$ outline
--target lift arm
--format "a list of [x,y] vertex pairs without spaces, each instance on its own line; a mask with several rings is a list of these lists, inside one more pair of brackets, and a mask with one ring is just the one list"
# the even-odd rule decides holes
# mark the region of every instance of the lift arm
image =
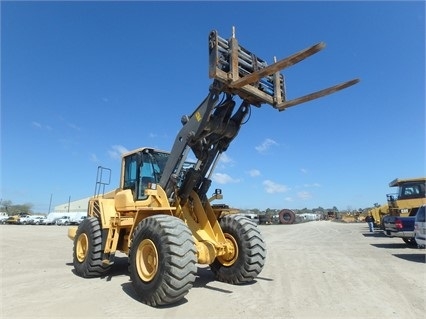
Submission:
[[[264,104],[268,104],[281,111],[289,107],[309,101],[338,91],[358,83],[360,79],[355,79],[291,100],[286,99],[284,76],[279,71],[295,64],[318,52],[324,48],[325,44],[321,42],[270,65],[249,51],[239,45],[233,29],[233,36],[228,41],[222,38],[213,30],[209,35],[209,77],[214,79],[206,98],[190,116],[183,116],[181,120],[183,126],[176,138],[169,158],[162,175],[160,183],[171,201],[176,190],[181,204],[184,204],[192,190],[196,191],[202,201],[207,200],[206,194],[211,184],[210,178],[221,153],[227,150],[228,146],[238,133],[241,126],[252,105],[258,107]],[[183,167],[190,148],[198,160],[195,166],[186,171]],[[237,95],[243,101],[234,113],[236,102],[232,99]]]

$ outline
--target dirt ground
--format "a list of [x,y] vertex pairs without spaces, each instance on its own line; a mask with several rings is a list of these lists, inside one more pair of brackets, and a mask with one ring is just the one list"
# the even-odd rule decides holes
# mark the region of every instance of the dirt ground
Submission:
[[325,221],[316,221],[303,224],[260,226],[267,245],[267,259],[263,271],[253,283],[241,286],[234,286],[216,281],[208,267],[200,267],[194,286],[180,304],[161,308],[152,308],[137,301],[129,278],[126,255],[120,255],[109,276],[95,279],[83,279],[73,274],[72,257],[72,243],[67,236],[67,227],[55,226],[34,226],[0,225],[1,246],[1,318],[218,318],[417,318],[426,318],[426,284],[425,249],[408,248],[401,239],[384,237],[381,233],[369,234],[366,223],[347,224]]

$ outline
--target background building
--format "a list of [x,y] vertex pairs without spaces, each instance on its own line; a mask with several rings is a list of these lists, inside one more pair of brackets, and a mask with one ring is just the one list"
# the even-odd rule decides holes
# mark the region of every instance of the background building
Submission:
[[69,216],[71,221],[78,220],[82,216],[86,216],[87,214],[88,200],[89,202],[90,197],[74,201],[70,201],[66,203],[55,206],[53,212],[49,213],[47,217],[47,224],[55,224],[56,220],[61,218],[64,216]]
[[90,197],[74,201],[71,201],[54,207],[54,211],[53,212],[71,213],[76,212],[87,211],[88,203]]

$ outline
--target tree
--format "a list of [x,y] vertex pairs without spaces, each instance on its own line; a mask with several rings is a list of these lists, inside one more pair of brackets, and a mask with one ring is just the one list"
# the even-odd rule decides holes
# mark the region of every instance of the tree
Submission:
[[14,205],[11,200],[2,200],[0,203],[0,210],[3,211],[7,212],[8,215],[15,215],[21,213],[31,214],[33,205],[34,204],[28,203],[18,205]]

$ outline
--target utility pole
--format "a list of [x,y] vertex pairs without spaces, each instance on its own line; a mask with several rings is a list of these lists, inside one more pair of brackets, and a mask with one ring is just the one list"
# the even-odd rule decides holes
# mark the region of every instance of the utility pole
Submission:
[[50,214],[51,207],[52,199],[53,194],[50,195],[50,200],[49,205],[48,214]]
[[69,196],[68,205],[68,214],[70,210],[70,202],[71,196]]

